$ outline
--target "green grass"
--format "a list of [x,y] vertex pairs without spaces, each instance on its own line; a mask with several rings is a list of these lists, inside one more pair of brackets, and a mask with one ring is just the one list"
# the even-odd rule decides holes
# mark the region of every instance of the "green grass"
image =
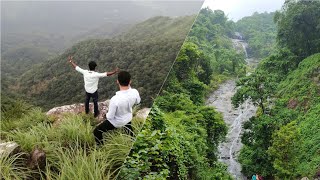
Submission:
[[[19,144],[22,151],[21,155],[5,156],[0,158],[1,168],[1,179],[23,179],[34,178],[36,175],[42,179],[80,179],[112,179],[116,178],[117,174],[130,150],[135,138],[130,136],[124,129],[118,129],[104,134],[104,145],[100,147],[96,147],[93,134],[93,129],[96,124],[92,118],[84,114],[77,115],[71,114],[65,114],[57,125],[53,123],[53,119],[46,116],[40,109],[34,108],[25,111],[19,116],[5,116],[3,120],[1,134],[1,139],[5,141],[13,141]],[[30,170],[27,166],[28,155],[36,148],[43,150],[46,154],[46,165],[45,169]],[[135,135],[139,132],[144,122],[144,119],[134,118],[132,122]],[[18,103],[18,109],[23,109]]]
[[16,180],[28,178],[29,177],[30,171],[28,168],[24,167],[25,165],[23,164],[24,158],[21,156],[25,155],[23,153],[20,153],[10,156],[7,154],[1,157],[0,160],[0,170],[1,174],[0,175],[0,179],[9,180],[16,179]]

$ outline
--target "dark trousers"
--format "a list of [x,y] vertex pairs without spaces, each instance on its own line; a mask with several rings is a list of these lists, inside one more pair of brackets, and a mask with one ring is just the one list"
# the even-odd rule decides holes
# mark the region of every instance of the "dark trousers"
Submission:
[[85,111],[87,115],[89,112],[89,106],[90,98],[94,99],[93,100],[94,106],[94,117],[97,117],[99,115],[98,104],[98,91],[97,91],[93,93],[90,93],[86,92],[85,108]]
[[[113,126],[109,121],[109,120],[106,119],[106,120],[101,123],[94,129],[93,133],[95,137],[96,144],[98,145],[103,144],[103,133],[111,130],[116,129],[117,128]],[[131,136],[133,136],[133,130],[131,124],[131,122],[128,123],[124,126]]]

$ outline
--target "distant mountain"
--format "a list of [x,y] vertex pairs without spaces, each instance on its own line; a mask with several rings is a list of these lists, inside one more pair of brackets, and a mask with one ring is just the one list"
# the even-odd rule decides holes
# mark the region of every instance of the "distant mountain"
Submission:
[[46,60],[55,55],[55,54],[50,52],[46,49],[36,48],[37,47],[24,46],[26,47],[22,47],[9,50],[2,54],[1,63],[1,72],[2,76],[11,77],[9,76],[14,77],[22,75],[23,73],[27,71],[34,65],[42,62]]
[[186,16],[174,18],[159,16],[157,16],[149,19],[143,22],[136,25],[124,34],[121,35],[117,38],[124,39],[128,39],[136,41],[148,41],[151,39],[156,40],[167,39],[167,40],[171,39],[175,39],[185,38],[185,35],[189,29],[184,28],[193,24],[194,18],[190,18],[189,16]]
[[82,34],[72,38],[70,41],[71,43],[75,43],[83,40],[94,39],[108,39],[113,38],[122,34],[130,29],[135,24],[127,23],[107,23]]
[[[49,60],[25,73],[14,87],[19,94],[25,94],[30,102],[46,109],[61,105],[75,103],[84,101],[84,92],[82,75],[72,69],[67,60],[67,55],[73,55],[76,62],[81,68],[87,68],[87,63],[92,60],[96,61],[98,65],[97,70],[101,72],[110,71],[117,66],[121,69],[129,71],[132,74],[133,82],[132,86],[138,89],[141,95],[143,106],[150,106],[153,99],[160,88],[164,79],[168,72],[196,16],[187,16],[178,18],[156,17],[136,25],[122,35],[117,38],[100,40],[88,40],[80,42],[76,44],[59,56]],[[114,95],[117,89],[115,82],[116,77],[107,77],[100,80],[99,89],[99,99],[107,99]]]

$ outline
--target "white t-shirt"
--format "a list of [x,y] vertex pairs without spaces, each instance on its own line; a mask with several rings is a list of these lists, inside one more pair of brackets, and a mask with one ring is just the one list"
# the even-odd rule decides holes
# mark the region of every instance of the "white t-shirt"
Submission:
[[98,82],[100,77],[106,77],[107,75],[107,73],[100,73],[93,71],[85,70],[81,68],[78,66],[74,69],[83,74],[84,80],[84,86],[87,93],[94,93],[98,88]]
[[109,121],[113,126],[118,128],[123,126],[130,122],[132,119],[132,108],[134,104],[139,104],[141,100],[139,94],[139,92],[135,89],[129,88],[128,90],[118,91],[111,99],[109,104],[109,108],[108,112],[106,116]]

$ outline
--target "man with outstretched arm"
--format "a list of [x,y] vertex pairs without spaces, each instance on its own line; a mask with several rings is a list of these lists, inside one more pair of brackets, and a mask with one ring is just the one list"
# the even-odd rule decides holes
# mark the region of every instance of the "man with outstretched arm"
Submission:
[[85,70],[76,65],[74,61],[73,60],[73,56],[69,56],[68,59],[69,63],[73,66],[74,69],[82,74],[83,74],[84,80],[84,85],[86,93],[85,107],[85,111],[87,115],[89,112],[89,106],[90,98],[92,98],[94,103],[94,117],[96,117],[99,115],[98,102],[98,84],[99,78],[104,77],[110,76],[118,72],[120,70],[117,68],[111,72],[107,72],[101,73],[95,72],[95,69],[97,65],[95,61],[90,61],[88,65],[89,66],[89,70]]
[[118,128],[125,127],[130,131],[130,135],[133,136],[133,130],[131,125],[131,121],[133,116],[132,112],[132,108],[134,104],[139,104],[141,100],[139,94],[137,90],[130,87],[131,81],[131,76],[127,71],[122,71],[118,73],[117,85],[118,84],[120,90],[116,92],[116,94],[111,99],[109,105],[109,109],[105,120],[94,129],[94,134],[97,145],[103,144],[103,132],[104,132]]

